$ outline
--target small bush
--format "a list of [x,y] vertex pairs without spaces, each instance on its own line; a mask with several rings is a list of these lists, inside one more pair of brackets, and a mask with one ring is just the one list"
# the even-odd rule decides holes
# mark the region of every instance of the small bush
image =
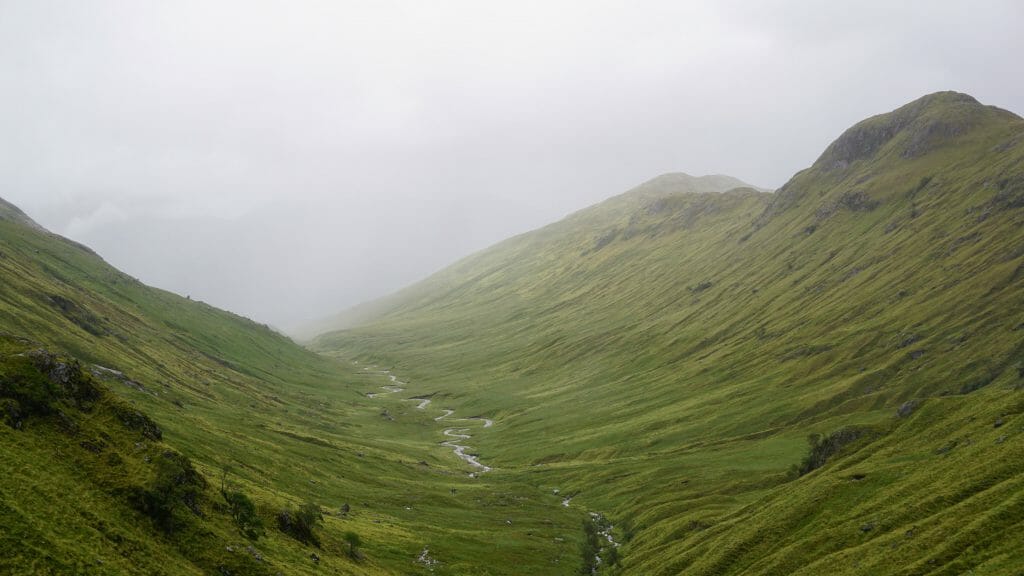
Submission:
[[598,530],[595,523],[589,519],[584,521],[583,525],[584,535],[584,540],[581,545],[580,552],[582,559],[582,564],[578,574],[585,575],[595,574],[597,568],[597,562],[596,557],[600,552],[601,548],[598,535]]
[[306,503],[297,509],[285,508],[277,516],[279,529],[302,543],[309,544],[319,547],[321,542],[315,533],[315,528],[323,522],[323,516],[320,507],[313,503]]
[[359,548],[361,545],[361,539],[357,533],[350,531],[345,533],[344,538],[345,542],[349,545],[348,554],[352,559],[357,560],[361,559],[361,555]]
[[12,428],[17,429],[21,428],[24,415],[22,414],[20,405],[16,400],[8,398],[0,398],[0,416],[6,424]]
[[615,568],[620,562],[618,552],[613,544],[605,545],[605,533],[611,529],[611,525],[603,515],[593,514],[583,522],[584,536],[584,541],[581,545],[580,551],[582,558],[582,564],[579,570],[579,574],[596,574],[600,564]]
[[13,420],[21,422],[26,416],[47,415],[53,412],[54,406],[60,396],[60,388],[52,381],[27,357],[6,359],[0,373],[0,397],[12,400],[6,407]]
[[229,468],[225,467],[222,474],[220,491],[235,524],[243,536],[254,541],[265,534],[263,519],[258,515],[254,502],[245,494],[239,490],[230,489],[228,484]]
[[9,400],[3,403],[5,423],[19,429],[25,418],[32,416],[47,416],[59,411],[59,404],[67,403],[88,412],[103,394],[87,374],[83,373],[77,361],[71,360],[66,361],[45,350],[34,350],[22,356],[4,358],[0,364],[0,399]]
[[245,537],[254,541],[265,534],[263,521],[258,514],[254,503],[248,496],[239,491],[222,490],[221,494],[228,506],[229,511],[236,526]]
[[857,440],[866,434],[866,430],[855,428],[844,428],[822,438],[819,434],[811,434],[808,438],[810,449],[809,453],[803,460],[797,470],[798,476],[802,476],[823,466],[829,458],[835,455],[845,446]]
[[202,516],[200,505],[203,490],[206,486],[206,480],[193,468],[189,458],[167,449],[156,461],[156,478],[149,488],[136,487],[129,496],[130,501],[140,511],[151,518],[159,529],[169,534],[186,521],[179,513],[182,505],[197,516]]

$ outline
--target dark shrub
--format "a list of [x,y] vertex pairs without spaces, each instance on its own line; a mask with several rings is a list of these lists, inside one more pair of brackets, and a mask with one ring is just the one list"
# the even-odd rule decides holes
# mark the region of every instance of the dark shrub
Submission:
[[8,398],[14,400],[17,405],[15,410],[12,402],[10,408],[19,414],[18,422],[26,416],[37,415],[46,415],[52,413],[54,403],[59,399],[60,390],[28,357],[18,357],[5,359],[0,376],[0,398]]
[[852,443],[867,434],[866,430],[855,428],[844,428],[822,438],[819,434],[813,434],[808,437],[810,452],[803,460],[798,469],[799,477],[823,466],[829,458],[839,453],[843,447]]
[[256,540],[264,534],[263,521],[258,515],[253,501],[243,493],[239,491],[222,490],[221,494],[228,506],[231,516],[239,530],[247,539]]
[[184,521],[179,514],[182,505],[197,516],[202,516],[200,505],[202,493],[206,486],[206,480],[193,468],[189,459],[181,454],[168,450],[155,460],[156,476],[149,489],[136,487],[128,498],[137,509],[151,518],[159,529],[168,533],[173,532]]
[[8,398],[0,398],[0,416],[6,424],[12,428],[19,429],[21,428],[24,415],[22,414],[20,405],[16,400]]
[[361,545],[361,539],[357,533],[350,531],[345,533],[344,538],[345,542],[349,545],[348,554],[352,559],[357,560],[361,559],[361,555],[359,548]]
[[312,503],[306,503],[297,509],[285,508],[278,515],[278,526],[281,531],[304,543],[320,547],[320,541],[314,531],[316,527],[323,523],[323,517],[319,506]]
[[87,374],[83,373],[77,361],[64,361],[45,350],[35,350],[26,354],[4,358],[0,367],[0,397],[14,401],[5,403],[6,413],[5,419],[12,427],[19,427],[22,420],[27,416],[52,414],[58,410],[58,403],[67,402],[87,412],[103,394]]

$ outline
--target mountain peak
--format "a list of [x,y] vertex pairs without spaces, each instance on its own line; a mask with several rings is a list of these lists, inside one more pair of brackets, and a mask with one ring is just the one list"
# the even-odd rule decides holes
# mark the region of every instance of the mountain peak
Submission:
[[934,93],[928,94],[909,103],[904,107],[916,106],[923,107],[937,105],[962,103],[963,104],[971,104],[979,106],[983,106],[979,101],[969,94],[952,91],[940,91]]
[[758,188],[731,176],[717,174],[696,177],[682,172],[672,172],[662,174],[646,181],[626,192],[629,196],[658,197],[675,194],[686,193],[701,193],[724,192],[737,188],[751,188],[763,191],[765,189]]
[[827,148],[815,164],[824,170],[844,169],[854,162],[879,156],[885,152],[894,153],[905,159],[920,157],[948,142],[953,141],[980,126],[990,122],[1019,118],[1012,113],[995,107],[983,105],[970,95],[951,91],[945,91],[926,95],[890,112],[871,117],[852,126]]

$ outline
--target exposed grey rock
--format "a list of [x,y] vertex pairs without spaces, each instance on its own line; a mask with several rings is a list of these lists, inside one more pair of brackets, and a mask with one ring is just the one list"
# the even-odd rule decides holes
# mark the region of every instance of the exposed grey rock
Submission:
[[897,416],[902,418],[908,416],[915,411],[918,406],[920,405],[920,401],[916,399],[912,399],[907,401],[900,405],[897,411]]

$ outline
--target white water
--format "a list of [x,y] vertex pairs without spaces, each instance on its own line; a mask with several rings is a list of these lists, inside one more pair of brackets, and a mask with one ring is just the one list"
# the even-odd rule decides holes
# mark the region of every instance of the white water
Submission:
[[[606,518],[602,514],[594,512],[588,513],[598,526],[601,526],[607,523],[605,527],[597,533],[599,537],[602,537],[607,540],[609,546],[616,548],[621,545],[615,541],[611,533],[614,527],[614,526],[607,522]],[[595,555],[595,571],[592,573],[596,574],[596,566],[600,565],[602,561],[600,554],[603,550],[603,546]]]
[[379,387],[384,390],[384,392],[366,393],[367,398],[376,398],[385,394],[392,394],[401,392],[405,389],[397,386],[387,385]]
[[471,417],[467,418],[463,418],[455,419],[455,421],[483,421],[483,428],[488,428],[494,426],[494,421],[490,419],[481,417]]
[[411,398],[406,399],[406,401],[414,401],[420,403],[415,407],[418,409],[423,410],[431,403],[431,399]]
[[[457,457],[479,470],[481,473],[491,471],[492,468],[480,462],[476,456],[465,452],[470,449],[467,445],[460,444],[456,441],[468,440],[472,436],[461,433],[469,430],[466,428],[449,428],[442,431],[443,436],[455,439],[441,442],[441,445],[451,448]],[[402,392],[406,383],[399,380],[388,370],[375,371],[388,376],[392,384],[380,386],[385,392],[366,393],[366,396],[371,399],[379,397],[385,394],[392,394]],[[491,419],[480,417],[456,419],[460,421],[483,421],[483,428],[491,428],[495,423]],[[425,410],[432,400],[428,398],[409,398],[408,401],[418,401],[417,409]],[[444,414],[435,418],[435,421],[440,421],[454,414],[454,410],[444,408]],[[363,367],[364,371],[373,372],[370,367]],[[376,364],[371,367],[376,369]]]
[[[610,524],[603,530],[598,532],[598,534],[606,539],[611,546],[618,547],[620,544],[615,541],[611,533],[614,527]],[[594,512],[589,512],[590,516],[597,521],[605,520],[602,514]]]
[[[458,444],[454,441],[446,441],[441,443],[443,446],[447,446],[452,448],[457,457],[484,472],[492,471],[492,468],[483,464],[474,456],[465,452],[470,448],[467,446]],[[469,430],[465,428],[450,428],[443,431],[443,435],[460,440],[466,440],[471,438],[470,435],[461,433]]]
[[431,572],[433,571],[433,566],[439,563],[438,561],[430,556],[429,551],[429,547],[425,546],[416,561],[417,562],[429,567]]

